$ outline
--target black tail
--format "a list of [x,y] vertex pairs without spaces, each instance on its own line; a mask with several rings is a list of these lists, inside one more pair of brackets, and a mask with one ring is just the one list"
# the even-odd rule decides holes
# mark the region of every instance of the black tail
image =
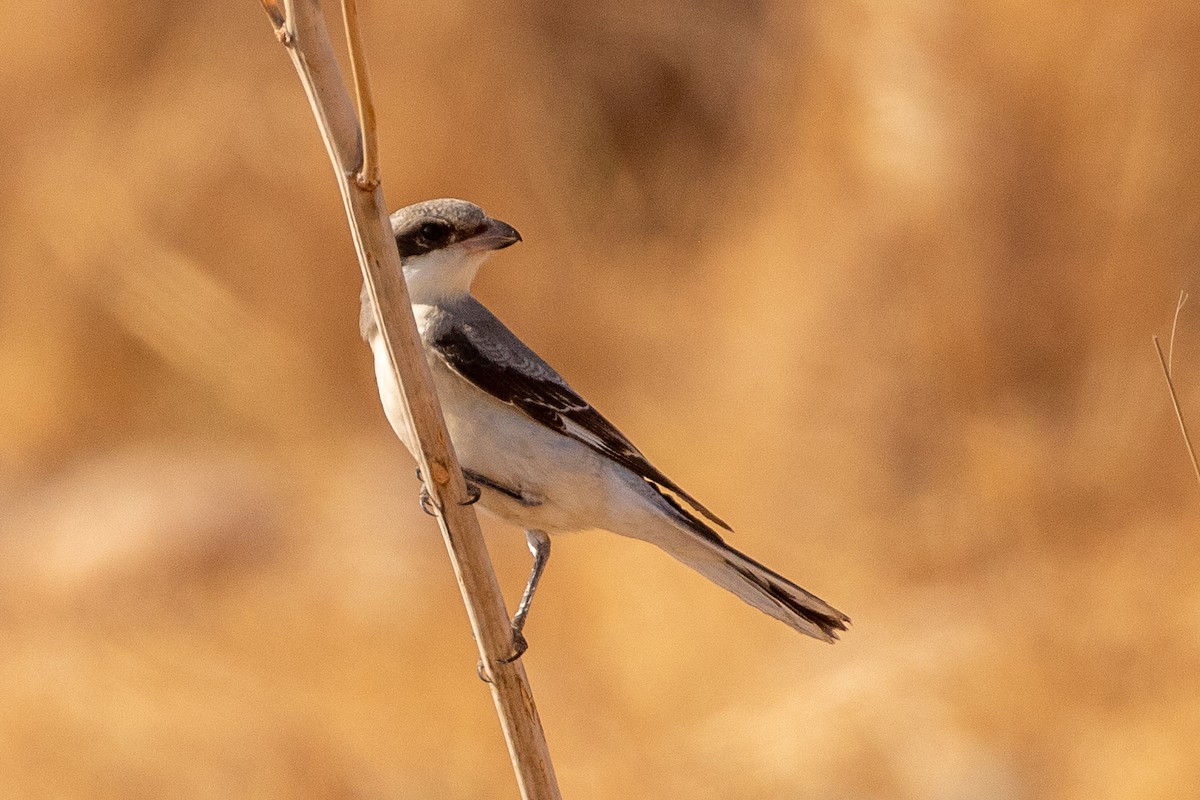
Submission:
[[647,537],[678,560],[694,569],[755,607],[806,635],[831,643],[837,640],[839,631],[845,631],[850,621],[848,617],[822,600],[757,561],[729,546],[718,533],[685,508],[675,499],[654,484],[650,484],[670,509],[671,524],[662,526],[670,529],[673,535]]

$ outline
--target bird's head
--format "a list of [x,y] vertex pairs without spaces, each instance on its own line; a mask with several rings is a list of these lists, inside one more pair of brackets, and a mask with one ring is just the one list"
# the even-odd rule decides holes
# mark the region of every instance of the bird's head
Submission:
[[437,199],[410,205],[395,212],[389,217],[413,303],[433,303],[452,299],[465,295],[480,266],[493,251],[507,247],[521,240],[520,234],[511,226],[499,220],[489,218],[479,206],[458,199]]

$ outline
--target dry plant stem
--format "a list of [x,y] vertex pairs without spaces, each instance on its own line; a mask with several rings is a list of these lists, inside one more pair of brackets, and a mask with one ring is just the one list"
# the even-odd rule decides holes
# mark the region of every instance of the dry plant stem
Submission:
[[1172,324],[1167,357],[1167,371],[1169,376],[1173,378],[1173,352],[1179,318],[1181,312],[1188,299],[1188,295],[1186,291],[1181,291],[1177,303]]
[[1153,336],[1153,341],[1168,388],[1169,393],[1177,418],[1185,444],[1198,484],[1200,484],[1200,466],[1198,462],[1178,400],[1167,361],[1164,355],[1157,336]]
[[348,49],[351,54],[350,61],[363,143],[363,160],[356,177],[359,188],[370,191],[376,187],[380,180],[377,155],[375,113],[365,58],[362,57],[361,30],[358,20],[356,0],[342,0],[343,16]]
[[[335,170],[368,291],[420,445],[418,457],[456,573],[524,800],[556,800],[560,798],[546,741],[522,665],[501,663],[511,653],[512,637],[508,614],[472,507],[466,504],[469,496],[432,385],[432,379],[417,332],[380,187],[362,188],[354,177],[363,165],[355,109],[337,64],[317,0],[270,0],[262,0],[280,41],[286,45],[304,87]],[[361,53],[352,50],[351,59],[361,61]]]

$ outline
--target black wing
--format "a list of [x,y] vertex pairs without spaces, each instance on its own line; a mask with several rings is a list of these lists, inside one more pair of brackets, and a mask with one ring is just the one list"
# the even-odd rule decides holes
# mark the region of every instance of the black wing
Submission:
[[[428,341],[447,365],[467,380],[503,402],[510,404],[546,427],[577,440],[632,471],[658,488],[664,488],[677,495],[708,519],[726,530],[731,528],[651,464],[619,430],[571,389],[556,373],[496,320],[495,327],[488,326],[491,337],[473,336],[472,324],[456,320],[454,324],[439,325]],[[716,538],[714,533],[667,495],[662,496],[695,528]],[[512,339],[506,342],[496,337],[500,330]]]

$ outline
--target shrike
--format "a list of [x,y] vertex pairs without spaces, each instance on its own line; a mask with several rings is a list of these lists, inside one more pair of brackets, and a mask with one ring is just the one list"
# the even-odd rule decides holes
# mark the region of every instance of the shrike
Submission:
[[[731,528],[655,467],[621,432],[570,388],[561,376],[470,295],[470,285],[488,255],[522,240],[513,226],[487,216],[479,206],[461,200],[441,199],[414,204],[392,214],[391,222],[417,324],[449,431],[468,484],[485,508],[507,521],[524,528],[533,559],[532,571],[512,623],[515,660],[527,647],[522,631],[536,587],[550,554],[550,534],[599,528],[649,542],[765,613],[814,638],[832,643],[850,620],[840,611],[725,543],[714,527]],[[414,435],[365,289],[360,319],[362,334],[372,347],[382,403],[389,422],[410,451],[416,453]]]

